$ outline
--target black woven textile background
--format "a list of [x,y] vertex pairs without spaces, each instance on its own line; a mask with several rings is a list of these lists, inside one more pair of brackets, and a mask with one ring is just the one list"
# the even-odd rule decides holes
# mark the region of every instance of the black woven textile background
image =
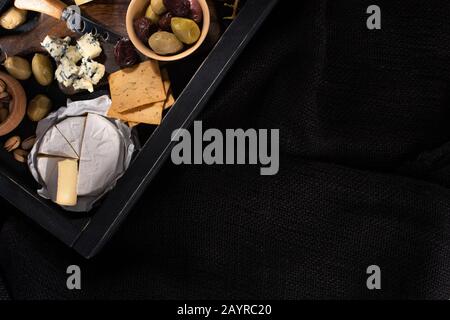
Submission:
[[[391,0],[387,1],[327,0],[282,1],[234,67],[201,117],[205,128],[280,128],[281,158],[279,175],[261,178],[257,166],[165,166],[113,240],[97,258],[86,262],[2,202],[0,217],[0,267],[12,297],[17,299],[126,298],[174,299],[233,298],[299,299],[304,298],[340,299],[450,298],[450,3],[446,0]],[[83,291],[70,293],[66,288],[66,267],[78,263],[83,271]],[[382,8],[382,31],[369,31],[366,27],[366,8],[376,3]],[[380,266],[382,273],[382,291],[369,291],[366,287],[366,268],[374,264]]]

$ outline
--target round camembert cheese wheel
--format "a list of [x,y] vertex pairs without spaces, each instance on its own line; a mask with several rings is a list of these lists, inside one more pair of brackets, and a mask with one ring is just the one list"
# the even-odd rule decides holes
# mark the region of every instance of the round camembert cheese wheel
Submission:
[[[77,197],[85,196],[94,197],[102,195],[123,170],[123,152],[124,144],[119,133],[113,124],[104,117],[96,114],[89,114],[82,117],[70,117],[51,127],[43,137],[39,146],[36,166],[39,174],[48,191],[49,196],[52,201],[56,202],[58,191],[58,163],[64,160],[70,159],[78,161],[77,192]],[[65,186],[62,190],[60,185],[60,191],[70,189]]]

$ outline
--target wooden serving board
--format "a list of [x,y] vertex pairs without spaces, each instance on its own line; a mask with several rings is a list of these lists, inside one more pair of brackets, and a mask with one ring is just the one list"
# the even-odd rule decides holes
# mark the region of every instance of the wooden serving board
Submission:
[[[16,55],[25,56],[32,53],[45,51],[40,44],[44,38],[48,35],[55,37],[63,37],[67,36],[76,37],[80,36],[72,32],[67,28],[66,23],[45,15],[40,15],[39,20],[32,30],[24,33],[0,37],[0,60],[4,60],[5,56],[12,56]],[[127,8],[130,0],[96,0],[81,7],[83,14],[92,18],[113,31],[124,36],[127,34],[125,25]],[[104,63],[108,73],[115,72],[118,68],[114,59],[114,44],[102,43],[104,55],[100,62]],[[66,0],[66,4],[74,4],[74,0]]]

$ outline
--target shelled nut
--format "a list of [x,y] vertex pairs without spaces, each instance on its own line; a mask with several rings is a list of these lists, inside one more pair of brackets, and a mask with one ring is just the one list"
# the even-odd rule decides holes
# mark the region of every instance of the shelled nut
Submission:
[[9,102],[10,100],[10,96],[8,92],[4,91],[2,92],[0,92],[0,102]]
[[35,136],[31,136],[23,141],[21,145],[22,149],[27,151],[32,149],[35,143],[36,139],[36,137]]
[[16,149],[20,146],[21,142],[21,138],[18,136],[14,136],[10,138],[5,142],[4,147],[6,150],[6,151],[10,152]]
[[29,152],[21,149],[15,149],[13,153],[15,160],[22,163],[26,163]]

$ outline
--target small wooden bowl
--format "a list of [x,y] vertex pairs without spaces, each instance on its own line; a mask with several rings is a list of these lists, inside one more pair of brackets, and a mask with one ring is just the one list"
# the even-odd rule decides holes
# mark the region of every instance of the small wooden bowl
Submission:
[[4,81],[7,86],[7,91],[10,95],[12,99],[9,106],[9,114],[7,118],[4,122],[0,123],[0,136],[7,135],[19,126],[25,116],[27,104],[27,100],[25,92],[21,84],[17,80],[5,73],[0,72],[0,80]]
[[144,16],[147,8],[150,3],[150,0],[132,0],[128,8],[126,19],[126,25],[128,36],[139,52],[152,59],[160,61],[174,61],[182,59],[194,53],[202,44],[207,37],[210,26],[210,11],[208,6],[206,0],[197,0],[203,12],[203,23],[200,38],[194,45],[182,52],[174,55],[158,55],[139,39],[136,34],[133,23],[135,19]]

